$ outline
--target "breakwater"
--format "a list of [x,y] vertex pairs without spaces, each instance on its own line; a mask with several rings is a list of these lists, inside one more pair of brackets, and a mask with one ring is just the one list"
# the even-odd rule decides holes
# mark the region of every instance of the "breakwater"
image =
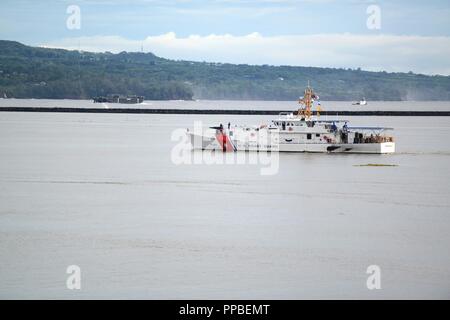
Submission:
[[[69,113],[100,113],[123,114],[207,114],[250,115],[277,115],[283,112],[293,112],[291,111],[269,110],[252,110],[226,109],[222,110],[214,109],[173,109],[151,108],[147,109],[135,108],[87,108],[53,107],[1,107],[0,112],[46,112]],[[343,111],[329,110],[320,112],[321,115],[328,116],[450,116],[450,111],[372,111],[368,110],[348,111]],[[312,113],[316,115],[316,110]]]

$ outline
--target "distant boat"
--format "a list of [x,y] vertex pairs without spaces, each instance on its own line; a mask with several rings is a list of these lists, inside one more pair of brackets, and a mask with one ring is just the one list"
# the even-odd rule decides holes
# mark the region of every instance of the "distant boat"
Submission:
[[111,95],[95,97],[93,99],[94,103],[110,103],[131,104],[138,104],[143,102],[144,101],[144,97],[142,96],[138,96],[134,95],[130,96],[126,96],[117,94],[111,94]]
[[364,97],[363,99],[352,104],[355,105],[359,105],[363,106],[367,105],[367,101],[365,99]]

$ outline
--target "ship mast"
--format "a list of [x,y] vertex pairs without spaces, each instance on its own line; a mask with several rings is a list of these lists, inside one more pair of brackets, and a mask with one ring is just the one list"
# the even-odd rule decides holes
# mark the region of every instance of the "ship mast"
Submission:
[[312,114],[312,110],[311,110],[313,102],[316,97],[316,96],[313,91],[313,90],[310,86],[309,82],[308,80],[308,85],[304,92],[304,97],[299,100],[299,104],[303,107],[298,108],[298,116],[307,119],[307,120],[311,118]]

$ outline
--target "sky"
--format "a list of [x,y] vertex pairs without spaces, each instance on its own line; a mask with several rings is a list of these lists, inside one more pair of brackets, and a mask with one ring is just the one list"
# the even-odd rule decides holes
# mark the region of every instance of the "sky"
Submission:
[[0,0],[0,39],[18,41],[28,45],[51,47],[100,52],[140,51],[151,52],[164,58],[200,61],[257,64],[310,66],[344,68],[361,68],[365,70],[450,75],[450,0],[381,0],[377,1],[363,0],[136,0]]

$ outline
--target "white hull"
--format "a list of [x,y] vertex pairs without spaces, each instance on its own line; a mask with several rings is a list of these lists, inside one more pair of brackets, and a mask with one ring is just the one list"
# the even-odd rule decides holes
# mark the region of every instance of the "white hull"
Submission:
[[385,142],[383,143],[375,143],[353,144],[302,144],[292,145],[294,144],[287,145],[289,144],[280,145],[280,152],[300,152],[323,153],[355,153],[374,154],[378,154],[395,153],[395,142]]
[[[369,143],[349,143],[345,144],[335,143],[283,143],[271,145],[262,145],[260,146],[250,141],[242,142],[235,140],[231,140],[234,146],[234,151],[263,151],[292,152],[326,153],[352,153],[375,154],[386,154],[395,152],[395,142]],[[210,150],[216,150],[221,151],[224,149],[214,136],[196,135],[192,133],[188,133],[193,149]]]

